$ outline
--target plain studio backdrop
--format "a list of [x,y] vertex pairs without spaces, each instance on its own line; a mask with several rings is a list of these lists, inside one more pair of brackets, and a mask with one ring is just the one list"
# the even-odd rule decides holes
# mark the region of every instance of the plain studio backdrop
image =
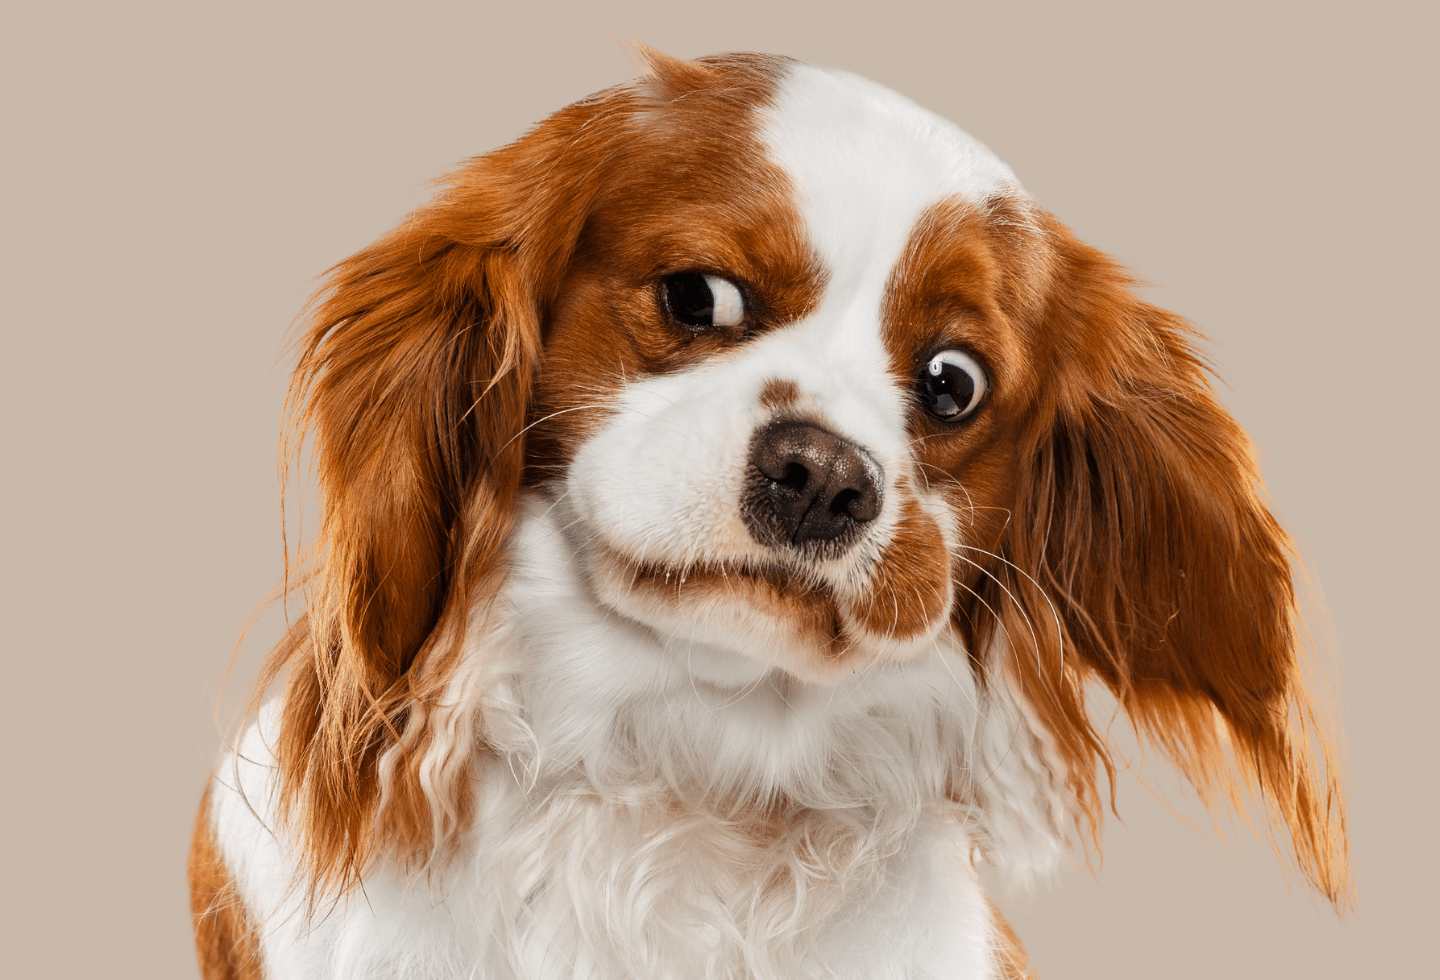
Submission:
[[[1347,738],[1353,857],[1361,903],[1344,921],[1288,879],[1248,834],[1223,844],[1184,791],[1156,800],[1133,774],[1122,775],[1098,878],[1077,858],[1053,883],[1027,895],[996,891],[1044,980],[1417,976],[1431,969],[1436,900],[1436,448],[1436,20],[1417,3],[942,3],[794,4],[746,1],[720,4],[289,3],[12,5],[3,16],[4,197],[5,599],[4,956],[9,977],[193,978],[183,864],[196,801],[259,659],[282,628],[278,613],[260,618],[221,696],[225,666],[245,620],[282,572],[275,450],[288,368],[287,330],[325,268],[376,238],[428,195],[427,182],[462,160],[510,141],[554,109],[636,74],[635,60],[613,36],[635,35],[677,57],[760,49],[872,77],[959,124],[998,152],[1041,205],[1150,282],[1149,298],[1194,320],[1209,337],[1223,399],[1256,440],[1269,489],[1330,615],[1314,615],[1320,678],[1332,691]],[[1174,785],[1154,757],[1136,763],[1149,785]]]

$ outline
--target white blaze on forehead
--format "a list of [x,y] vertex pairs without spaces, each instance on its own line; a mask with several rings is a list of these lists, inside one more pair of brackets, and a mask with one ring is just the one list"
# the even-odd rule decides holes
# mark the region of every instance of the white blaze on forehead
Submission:
[[828,292],[850,293],[846,300],[879,300],[887,276],[899,258],[919,215],[930,205],[954,195],[978,202],[999,192],[1020,193],[1021,187],[1011,171],[988,148],[951,123],[881,85],[849,73],[796,64],[781,84],[773,107],[762,114],[762,134],[773,161],[785,170],[794,184],[808,235],[830,274]]

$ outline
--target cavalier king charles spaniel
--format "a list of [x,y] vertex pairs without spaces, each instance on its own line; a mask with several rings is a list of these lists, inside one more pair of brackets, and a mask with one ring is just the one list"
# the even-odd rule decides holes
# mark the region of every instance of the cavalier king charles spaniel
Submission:
[[1301,679],[1288,539],[1264,505],[1249,440],[1215,399],[1187,323],[1135,296],[1132,278],[1031,200],[1008,168],[973,137],[889,90],[853,75],[752,53],[681,62],[649,51],[647,76],[561,109],[519,140],[457,169],[432,202],[332,270],[304,334],[292,388],[293,440],[310,437],[324,511],[315,545],[292,582],[306,608],[272,656],[260,687],[280,686],[219,768],[202,804],[191,856],[192,901],[204,977],[574,980],[1025,977],[1025,953],[977,883],[980,859],[1021,883],[1051,873],[1074,839],[1094,841],[1116,763],[1085,698],[1096,681],[1211,803],[1267,811],[1301,875],[1339,906],[1349,897],[1341,794]]

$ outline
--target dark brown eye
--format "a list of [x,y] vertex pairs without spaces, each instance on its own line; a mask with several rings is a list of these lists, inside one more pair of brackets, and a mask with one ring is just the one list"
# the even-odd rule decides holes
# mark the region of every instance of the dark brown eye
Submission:
[[734,327],[743,325],[745,309],[740,289],[733,282],[720,276],[695,272],[686,272],[666,276],[661,282],[661,294],[666,311],[679,323],[692,329],[701,330],[716,327]]
[[942,422],[957,422],[971,415],[981,402],[988,388],[988,380],[984,371],[973,357],[959,349],[948,349],[936,353],[921,369],[915,381],[915,389],[921,405],[930,416]]

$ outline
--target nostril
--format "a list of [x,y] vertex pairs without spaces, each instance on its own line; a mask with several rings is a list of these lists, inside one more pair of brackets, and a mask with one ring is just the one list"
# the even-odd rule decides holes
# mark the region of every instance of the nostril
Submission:
[[881,499],[879,487],[867,473],[853,479],[852,485],[840,491],[832,505],[832,510],[835,514],[847,517],[856,524],[865,524],[877,518],[880,512]]
[[791,462],[786,465],[782,474],[775,482],[779,485],[798,492],[804,489],[810,477],[810,472],[804,465],[797,462]]

